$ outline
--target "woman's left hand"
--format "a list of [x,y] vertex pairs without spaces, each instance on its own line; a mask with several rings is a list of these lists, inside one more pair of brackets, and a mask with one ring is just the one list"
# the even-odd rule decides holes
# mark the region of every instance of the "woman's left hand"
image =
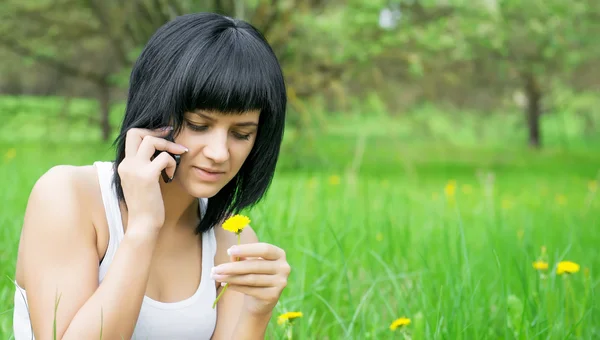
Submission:
[[[223,284],[228,283],[230,289],[237,291],[246,295],[244,305],[247,311],[255,315],[266,315],[270,313],[278,301],[283,290],[287,286],[287,282],[291,269],[286,260],[286,254],[282,249],[267,243],[251,243],[232,246],[228,252],[234,262],[225,263],[213,268],[212,273],[213,279]],[[234,261],[237,257],[240,261]]]

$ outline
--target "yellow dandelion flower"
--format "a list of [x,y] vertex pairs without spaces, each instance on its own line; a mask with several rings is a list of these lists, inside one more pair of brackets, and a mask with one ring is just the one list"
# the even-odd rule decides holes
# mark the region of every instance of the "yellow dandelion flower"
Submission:
[[4,158],[5,162],[7,162],[11,160],[16,157],[16,150],[15,148],[11,148],[5,153]]
[[392,323],[389,328],[391,329],[389,330],[395,331],[398,327],[402,327],[410,325],[411,321],[410,319],[405,317],[401,317],[392,322]]
[[333,175],[329,177],[329,184],[332,185],[339,185],[341,181],[340,177],[336,175]]
[[565,273],[570,274],[577,273],[580,269],[580,265],[576,263],[569,261],[562,261],[558,263],[557,268],[557,275],[561,275]]
[[537,261],[533,262],[533,268],[537,270],[547,270],[549,266],[547,262],[543,261],[539,260],[541,261]]
[[501,206],[503,210],[508,210],[512,208],[513,206],[513,202],[508,198],[504,198],[502,201]]
[[456,185],[457,185],[455,180],[449,180],[444,189],[445,193],[447,197],[454,197],[456,192]]
[[303,313],[301,312],[287,312],[278,316],[278,321],[277,321],[280,325],[289,321],[295,320],[294,319],[303,317]]
[[588,184],[588,188],[590,192],[595,193],[597,191],[598,187],[598,181],[594,180],[590,180]]
[[250,219],[243,215],[238,215],[240,214],[232,216],[225,221],[222,226],[225,230],[238,234],[250,223]]

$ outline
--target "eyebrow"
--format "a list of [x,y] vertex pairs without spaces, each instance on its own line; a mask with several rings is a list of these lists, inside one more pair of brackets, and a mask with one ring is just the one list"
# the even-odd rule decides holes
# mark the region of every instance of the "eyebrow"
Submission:
[[[252,121],[247,121],[243,122],[239,122],[235,124],[234,125],[234,126],[243,127],[249,127],[253,126],[254,127],[258,127],[258,124]],[[205,119],[210,121],[214,121],[215,119],[198,111],[193,112],[193,113]]]

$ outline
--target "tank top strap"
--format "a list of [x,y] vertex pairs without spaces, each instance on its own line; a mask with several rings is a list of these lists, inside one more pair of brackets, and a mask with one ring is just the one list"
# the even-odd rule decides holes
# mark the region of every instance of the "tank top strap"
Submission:
[[101,262],[99,270],[99,280],[102,281],[115,254],[119,244],[122,240],[124,235],[120,208],[119,203],[113,184],[114,169],[113,168],[113,162],[94,162],[98,175],[99,184],[107,220],[109,235],[109,241],[105,255]]
[[[203,240],[206,240],[206,243],[203,242],[203,246],[207,246],[210,250],[210,255],[211,255],[210,259],[214,265],[214,256],[216,255],[217,247],[216,236],[215,238],[214,228],[212,228],[207,231],[203,233]],[[199,203],[200,215],[202,219],[206,212],[208,204],[208,199],[204,198],[199,198]]]

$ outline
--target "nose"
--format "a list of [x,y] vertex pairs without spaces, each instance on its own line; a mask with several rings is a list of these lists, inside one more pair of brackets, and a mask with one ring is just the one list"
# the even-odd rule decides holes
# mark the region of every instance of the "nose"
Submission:
[[220,133],[214,133],[209,137],[203,150],[204,155],[211,160],[216,163],[223,163],[227,161],[229,157],[229,152],[227,142],[227,136]]

